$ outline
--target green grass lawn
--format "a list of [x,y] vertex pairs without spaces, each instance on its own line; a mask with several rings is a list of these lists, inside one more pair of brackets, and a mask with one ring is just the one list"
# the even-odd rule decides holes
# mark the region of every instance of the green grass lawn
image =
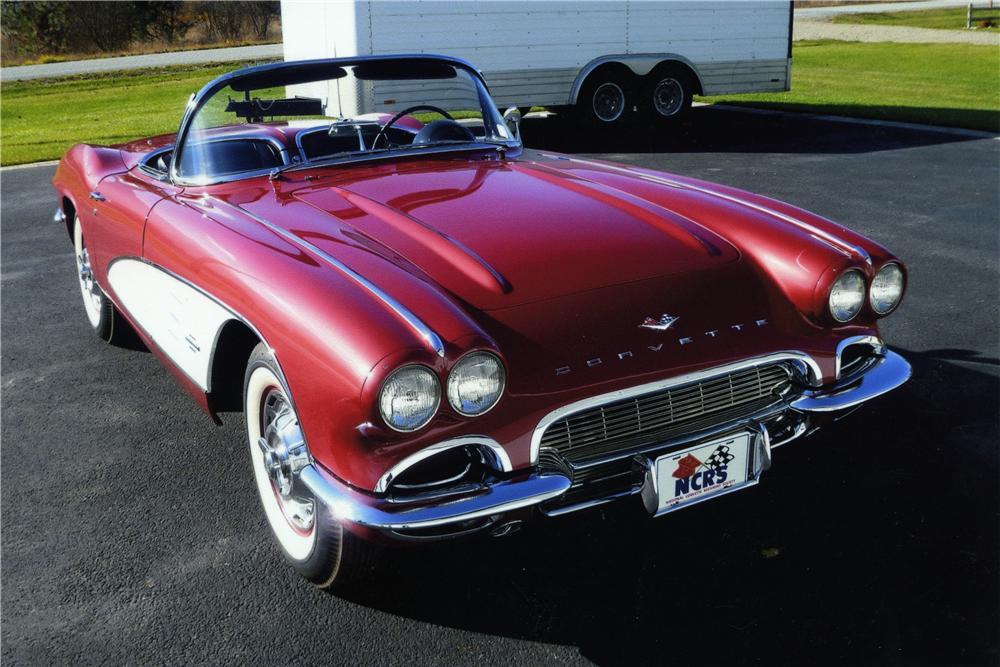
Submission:
[[[711,101],[797,111],[835,114],[1000,131],[1000,52],[995,47],[960,44],[905,44],[820,41],[794,43],[792,92],[738,95],[707,99]],[[0,164],[9,165],[57,158],[75,142],[114,143],[176,130],[188,96],[213,77],[238,67],[238,63],[142,70],[59,80],[5,82],[0,85]]]
[[999,132],[1000,128],[1000,50],[990,46],[955,44],[864,43],[831,41],[803,41],[794,43],[791,92],[735,95],[704,100],[759,107],[959,127]]
[[4,82],[0,86],[0,164],[9,165],[58,158],[74,143],[116,143],[151,135],[176,131],[188,97],[215,76],[240,67],[240,63],[221,64],[141,70],[65,79]]
[[[960,30],[966,28],[967,11],[966,6],[940,9],[901,11],[894,12],[849,14],[834,16],[831,20],[836,23],[901,26],[923,28]],[[994,26],[987,30],[996,30]]]

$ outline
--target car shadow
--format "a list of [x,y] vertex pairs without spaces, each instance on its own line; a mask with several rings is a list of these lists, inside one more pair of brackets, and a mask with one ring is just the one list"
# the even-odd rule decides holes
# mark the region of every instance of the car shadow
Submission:
[[378,585],[344,596],[357,603],[413,619],[475,632],[578,647],[581,655],[601,665],[765,660],[770,663],[915,662],[969,663],[997,658],[998,461],[996,407],[1000,401],[995,359],[980,358],[964,350],[900,351],[914,366],[914,377],[907,385],[809,437],[775,451],[775,465],[755,488],[655,520],[644,516],[637,500],[535,523],[517,535],[393,551]]
[[579,127],[570,117],[557,114],[530,114],[523,119],[521,128],[524,145],[530,148],[575,153],[684,153],[688,152],[840,154],[863,153],[974,140],[977,135],[853,122],[836,122],[805,114],[763,112],[748,108],[707,105],[694,107],[681,123],[669,127],[640,124],[618,129]]

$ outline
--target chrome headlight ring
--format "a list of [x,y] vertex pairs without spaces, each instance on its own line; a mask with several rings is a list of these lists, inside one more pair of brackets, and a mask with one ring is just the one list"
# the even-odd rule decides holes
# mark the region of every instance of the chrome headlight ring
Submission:
[[852,268],[844,271],[832,284],[828,295],[827,305],[829,314],[837,323],[847,323],[859,314],[866,300],[867,288],[864,273],[860,269]]
[[448,402],[455,411],[464,416],[471,417],[479,416],[488,412],[499,402],[505,388],[506,379],[504,366],[495,354],[484,351],[473,351],[461,358],[453,367],[448,377],[446,391]]
[[435,373],[428,367],[418,364],[407,364],[393,371],[384,381],[378,393],[379,412],[385,424],[390,428],[399,432],[413,432],[425,426],[436,414],[441,402],[441,386]]
[[877,273],[872,281],[869,291],[869,303],[873,311],[881,317],[890,313],[900,304],[905,288],[905,277],[902,269],[897,262],[888,262]]

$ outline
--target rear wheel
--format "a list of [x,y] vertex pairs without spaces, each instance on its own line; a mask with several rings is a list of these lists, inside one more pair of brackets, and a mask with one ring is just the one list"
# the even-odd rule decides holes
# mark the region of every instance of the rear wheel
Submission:
[[336,519],[331,510],[302,483],[299,474],[311,461],[294,407],[280,378],[277,367],[267,347],[259,343],[251,355],[245,374],[244,401],[251,460],[259,496],[273,535],[287,560],[300,575],[323,588],[342,587],[372,572],[377,547],[364,541],[345,529]]
[[693,100],[694,84],[687,71],[680,67],[668,67],[653,72],[646,77],[640,96],[640,105],[643,117],[647,120],[662,124],[675,122],[682,118],[690,108]]

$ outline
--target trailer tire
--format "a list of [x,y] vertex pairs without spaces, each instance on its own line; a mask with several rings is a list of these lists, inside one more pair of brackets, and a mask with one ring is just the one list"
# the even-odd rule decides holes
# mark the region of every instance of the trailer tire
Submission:
[[577,117],[580,123],[590,127],[619,127],[626,124],[632,120],[632,112],[635,102],[635,77],[625,67],[603,67],[590,74],[581,88],[576,105]]
[[640,109],[644,120],[658,124],[672,124],[683,118],[691,107],[696,85],[695,77],[687,67],[677,64],[668,64],[657,68],[645,77],[639,97]]

